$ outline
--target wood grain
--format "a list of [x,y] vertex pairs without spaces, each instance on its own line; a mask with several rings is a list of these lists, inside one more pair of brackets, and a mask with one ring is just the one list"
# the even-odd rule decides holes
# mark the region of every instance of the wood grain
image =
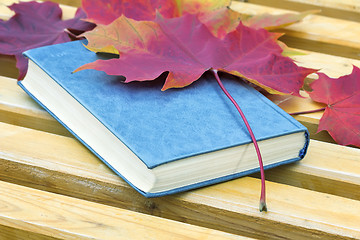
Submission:
[[64,5],[76,7],[80,7],[81,5],[81,0],[50,0],[50,1],[58,3]]
[[2,55],[0,53],[0,70],[1,76],[3,76],[13,78],[18,78],[19,71],[18,70],[16,67],[16,61],[14,56]]
[[72,136],[69,132],[39,105],[33,100],[17,85],[17,81],[14,79],[3,77],[0,76],[0,121],[3,122],[26,127],[62,135],[67,136]]
[[342,1],[336,0],[247,0],[247,2],[260,5],[297,11],[303,11],[317,9],[321,9],[321,15],[329,17],[337,18],[354,21],[360,21],[360,1],[356,0],[346,0]]
[[[310,189],[314,191],[327,193],[357,200],[360,200],[360,177],[360,149],[336,145],[319,141],[311,141],[310,147],[306,156],[303,160],[297,163],[286,166],[282,166],[266,171],[266,176],[267,180],[307,189]],[[259,179],[259,174],[256,175]]]
[[4,226],[0,224],[0,239],[9,240],[59,240],[60,238],[48,236],[46,236],[42,234],[35,233],[30,231],[26,231],[19,228],[16,228]]
[[[13,231],[22,234],[26,231],[30,235],[34,234],[36,238],[40,235],[47,239],[51,237],[58,237],[62,239],[110,239],[108,240],[117,239],[192,239],[247,239],[242,237],[226,233],[160,218],[122,209],[112,207],[95,203],[50,193],[0,181],[0,226],[13,229]],[[9,235],[0,233],[3,236]]]
[[[331,144],[324,148],[324,143],[311,141],[309,155],[300,163],[287,166],[276,172],[278,182],[286,182],[286,185],[267,181],[268,193],[268,203],[271,208],[269,213],[261,214],[257,208],[261,181],[255,178],[247,177],[201,189],[171,196],[152,199],[145,198],[134,190],[112,172],[75,139],[6,124],[0,124],[1,128],[0,147],[0,179],[6,181],[101,203],[146,213],[210,228],[251,237],[266,237],[269,231],[275,234],[271,237],[278,240],[284,237],[301,239],[313,236],[323,237],[330,239],[360,237],[360,229],[356,223],[360,220],[360,202],[339,196],[348,193],[345,197],[359,198],[358,191],[360,182],[359,157],[359,149],[352,149]],[[338,194],[338,196],[307,190],[307,189]],[[343,165],[341,172],[337,167],[340,161]],[[288,186],[288,182],[292,183],[298,187]],[[272,229],[275,224],[278,230]],[[313,209],[321,209],[318,213]]]

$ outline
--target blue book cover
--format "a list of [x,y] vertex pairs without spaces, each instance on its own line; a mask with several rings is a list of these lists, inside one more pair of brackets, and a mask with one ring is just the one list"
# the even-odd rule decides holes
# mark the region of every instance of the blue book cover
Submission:
[[[146,197],[160,196],[200,187],[228,180],[259,171],[258,160],[249,134],[236,109],[221,90],[213,76],[205,73],[201,78],[186,88],[161,91],[163,82],[162,77],[154,81],[123,83],[123,77],[107,75],[101,71],[89,70],[71,73],[77,68],[102,56],[86,50],[81,41],[77,41],[29,50],[23,54],[30,59],[28,74],[19,85],[116,173]],[[222,79],[225,86],[241,107],[251,126],[263,154],[265,169],[303,159],[309,142],[307,129],[257,91],[236,78],[224,75]]]

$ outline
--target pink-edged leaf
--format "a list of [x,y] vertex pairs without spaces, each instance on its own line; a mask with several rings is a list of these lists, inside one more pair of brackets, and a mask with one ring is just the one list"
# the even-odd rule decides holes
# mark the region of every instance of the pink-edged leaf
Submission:
[[221,38],[226,34],[234,30],[241,20],[245,26],[258,29],[263,28],[267,30],[273,30],[280,29],[298,22],[307,16],[311,14],[315,14],[319,12],[318,10],[312,10],[304,12],[298,13],[291,13],[276,15],[267,13],[251,16],[238,12],[226,7],[221,7],[223,8],[218,8],[211,11],[200,11],[196,13],[201,13],[200,18],[201,21],[208,26],[208,27],[213,33],[215,35]]
[[199,12],[199,20],[206,25],[211,32],[216,36],[220,38],[222,38],[226,36],[229,32],[234,31],[239,24],[241,20],[242,15],[240,13],[225,7],[222,8],[216,9],[211,11]]
[[319,123],[318,132],[324,130],[328,131],[329,133],[337,143],[344,145],[354,145],[360,147],[360,69],[354,66],[351,74],[335,79],[329,77],[322,73],[318,73],[319,79],[315,81],[310,85],[313,91],[309,93],[310,97],[315,101],[327,104],[325,111]]
[[105,25],[109,24],[122,15],[124,15],[129,18],[137,20],[154,20],[157,12],[161,13],[161,15],[167,18],[172,18],[180,16],[187,13],[196,14],[200,12],[207,12],[220,9],[221,8],[225,8],[231,4],[231,0],[82,0],[82,5],[88,16],[89,20],[95,23]]
[[313,14],[319,13],[321,11],[317,10],[310,10],[305,12],[297,13],[289,13],[276,15],[267,13],[251,16],[245,19],[243,19],[243,24],[250,27],[257,28],[264,28],[268,30],[272,30],[282,28],[290,25],[300,21],[307,16]]
[[124,15],[129,18],[137,20],[155,20],[156,11],[159,11],[163,16],[171,18],[172,17],[178,17],[180,14],[179,6],[175,0],[109,0],[82,0],[82,6],[88,16],[89,20],[97,24],[101,24],[105,25],[109,24],[122,15]]
[[[162,89],[184,87],[195,81],[207,70],[214,69],[242,77],[270,91],[298,95],[303,83],[304,78],[315,70],[299,67],[289,58],[281,56],[282,50],[276,41],[279,34],[270,33],[262,29],[257,30],[249,28],[240,24],[235,31],[231,32],[221,39],[214,36],[204,24],[200,22],[197,16],[188,14],[178,18],[166,19],[158,15],[155,21],[136,21],[123,16],[106,26],[101,26],[105,33],[111,32],[117,36],[113,46],[120,52],[120,59],[100,60],[82,66],[77,70],[92,69],[104,71],[110,75],[122,75],[126,77],[126,82],[152,80],[168,70],[169,74]],[[122,26],[120,29],[115,26]]]
[[231,0],[176,0],[178,3],[181,15],[182,14],[197,14],[202,12],[206,12],[215,11],[221,9],[227,8],[231,5]]
[[78,10],[75,18],[64,21],[61,19],[62,15],[62,11],[57,4],[50,2],[36,3],[38,2],[21,2],[21,3],[11,5],[9,8],[15,12],[15,15],[7,21],[0,21],[0,54],[9,55],[15,55],[17,62],[17,67],[19,70],[19,75],[18,79],[22,79],[25,75],[27,68],[27,60],[22,56],[22,52],[34,48],[43,46],[71,41],[68,29],[73,29],[83,32],[83,31],[92,29],[95,25],[84,22],[79,19],[85,16],[81,10]]
[[[144,1],[140,0],[107,0],[103,1],[97,0],[82,0],[82,4],[89,17],[89,21],[99,24],[105,25],[109,24],[122,15],[135,20],[146,20],[150,21],[155,19],[156,12],[167,18],[171,18],[178,17],[184,14],[195,14],[202,13],[200,20],[207,25],[214,35],[219,36],[223,36],[236,28],[240,21],[240,13],[234,11],[228,8],[232,0],[148,0]],[[107,52],[113,52],[111,50]]]

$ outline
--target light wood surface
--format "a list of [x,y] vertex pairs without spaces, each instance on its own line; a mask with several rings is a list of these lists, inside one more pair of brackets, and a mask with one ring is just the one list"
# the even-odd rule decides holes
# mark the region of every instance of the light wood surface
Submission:
[[341,1],[337,0],[246,0],[246,2],[252,3],[260,5],[286,9],[290,10],[299,11],[303,11],[315,9],[320,9],[321,13],[320,14],[325,16],[342,19],[354,21],[360,21],[360,1],[356,0],[345,0]]
[[[126,210],[55,194],[0,181],[0,199],[1,203],[0,220],[0,228],[20,229],[19,234],[26,232],[30,235],[34,234],[37,239],[52,239],[49,237],[59,237],[63,239],[85,240],[96,239],[164,239],[164,240],[173,239],[248,239],[239,236],[210,229],[203,228],[187,224]],[[7,232],[0,232],[0,238],[9,236]]]
[[[258,179],[247,177],[221,184],[182,194],[154,199],[146,199],[139,194],[114,174],[84,147],[74,139],[7,124],[0,124],[1,128],[0,147],[0,166],[1,178],[10,182],[77,197],[110,205],[129,209],[196,224],[238,234],[242,234],[253,237],[265,237],[272,224],[277,224],[278,228],[276,235],[284,237],[308,237],[312,234],[329,238],[337,238],[337,230],[348,236],[360,237],[360,229],[355,222],[360,221],[360,202],[349,198],[359,200],[360,170],[359,161],[360,150],[321,142],[312,141],[306,158],[297,164],[277,168],[274,173],[269,171],[268,178],[281,183],[267,182],[268,192],[268,202],[271,210],[264,214],[258,212],[257,206],[260,183]],[[261,221],[261,227],[252,227],[250,233],[248,229],[255,221]],[[308,215],[315,209],[321,209],[321,215],[316,214]],[[349,221],[343,222],[342,215],[349,217]],[[339,228],[327,228],[328,224]],[[338,167],[340,161],[342,165],[341,172]],[[227,225],[230,223],[224,219],[231,219],[231,226]],[[336,211],[337,206],[344,206]],[[197,209],[204,209],[200,214]],[[218,218],[214,218],[215,211]],[[292,233],[284,233],[285,230]],[[307,224],[298,225],[302,222]]]
[[13,124],[40,130],[62,135],[69,136],[73,136],[60,124],[38,104],[34,101],[17,85],[17,80],[9,78],[0,76],[0,121]]
[[[177,239],[242,239],[248,237],[259,239],[360,239],[360,149],[334,144],[326,132],[315,133],[322,113],[306,114],[296,116],[310,131],[311,139],[307,155],[302,161],[266,171],[267,200],[269,211],[260,213],[258,209],[260,190],[260,180],[257,174],[192,191],[159,198],[145,198],[118,177],[17,86],[16,81],[17,72],[13,58],[0,55],[0,239]],[[297,50],[308,54],[293,57],[298,65],[317,69],[334,78],[350,73],[353,65],[360,66],[359,0],[248,0],[249,4],[234,0],[231,7],[248,15],[266,12],[281,13],[319,8],[323,10],[319,15],[309,16],[302,22],[283,29],[287,37],[281,39]],[[271,96],[271,100],[288,112],[296,112],[318,108],[324,106],[308,99],[289,96]],[[81,1],[53,0],[61,3],[65,20],[72,17]],[[0,0],[0,18],[8,19],[14,14],[5,7],[19,0]],[[317,78],[316,73],[308,76],[305,87]]]

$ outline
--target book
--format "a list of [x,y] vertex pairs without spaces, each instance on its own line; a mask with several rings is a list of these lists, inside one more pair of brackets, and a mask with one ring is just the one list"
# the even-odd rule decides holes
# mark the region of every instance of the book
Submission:
[[[233,179],[259,171],[259,165],[256,152],[247,129],[236,109],[220,88],[212,75],[206,73],[197,81],[185,88],[160,91],[164,81],[160,78],[153,81],[123,83],[122,76],[110,76],[101,71],[87,70],[71,73],[76,69],[86,63],[94,61],[102,56],[86,49],[81,41],[76,41],[28,50],[24,54],[29,60],[29,67],[25,78],[18,82],[19,86],[43,107],[101,160],[133,187],[146,197],[156,197],[188,190]],[[223,75],[222,80],[224,85],[240,106],[248,120],[260,147],[265,169],[297,161],[304,158],[310,137],[306,128],[256,90],[234,77]]]

